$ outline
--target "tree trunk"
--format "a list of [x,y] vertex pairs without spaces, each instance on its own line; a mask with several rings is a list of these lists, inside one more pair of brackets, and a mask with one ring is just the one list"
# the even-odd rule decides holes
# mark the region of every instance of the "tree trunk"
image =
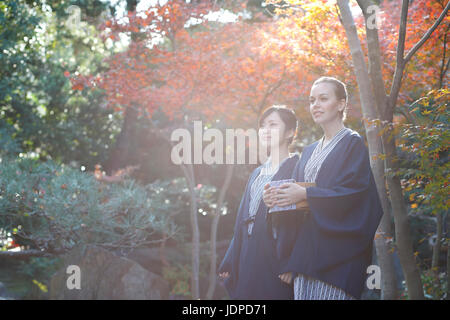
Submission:
[[434,275],[434,279],[435,285],[440,286],[439,275],[439,264],[441,247],[442,235],[443,228],[442,227],[442,214],[438,211],[436,218],[437,218],[436,225],[436,242],[434,246],[433,245],[432,262],[432,274]]
[[446,240],[447,238],[447,275],[447,290],[446,299],[449,300],[450,300],[450,224],[449,220],[450,221],[448,213],[446,215],[447,235]]
[[[409,299],[424,299],[423,287],[418,266],[416,264],[413,249],[413,245],[406,208],[404,201],[399,177],[394,174],[398,171],[397,154],[395,143],[395,136],[392,131],[384,132],[382,137],[385,153],[385,164],[386,170],[390,173],[387,178],[388,187],[394,216],[396,240],[400,260],[405,276]],[[385,110],[380,110],[383,122],[392,125],[393,121],[393,114],[396,106],[404,72],[406,65],[411,58],[429,38],[446,16],[450,8],[450,1],[446,6],[439,17],[416,44],[415,44],[404,57],[406,35],[409,0],[403,0],[399,29],[397,49],[396,65],[387,104]]]
[[436,218],[437,218],[436,227],[436,242],[433,248],[432,263],[432,268],[436,273],[437,274],[438,273],[439,265],[439,260],[441,247],[442,235],[442,214],[438,212]]
[[394,217],[396,242],[399,258],[405,278],[409,298],[415,300],[424,298],[423,288],[419,270],[415,260],[412,240],[410,226],[399,177],[393,174],[398,171],[396,159],[397,155],[394,137],[388,138],[389,132],[383,135],[383,141],[386,157],[386,170],[388,171],[387,180],[390,196]]
[[[182,164],[180,166],[183,172],[189,190],[190,198],[190,219],[192,235],[191,262],[192,273],[191,276],[191,293],[193,299],[200,299],[199,280],[200,252],[200,233],[198,223],[198,203],[195,188],[196,190],[195,176],[193,164]],[[169,139],[170,135],[169,132],[175,128],[168,127],[164,130],[154,129],[153,133],[168,142],[173,148],[173,142]]]
[[197,199],[195,191],[195,179],[193,165],[191,164],[182,164],[181,166],[186,177],[189,190],[190,194],[190,216],[192,235],[191,262],[192,271],[191,280],[191,288],[192,298],[196,300],[200,299],[199,286],[199,276],[200,254],[200,236],[197,216],[198,212]]
[[[382,273],[382,297],[385,299],[396,299],[396,288],[395,271],[392,257],[386,240],[390,235],[390,223],[389,202],[386,192],[384,174],[384,166],[383,161],[377,156],[383,153],[383,149],[379,133],[379,128],[372,123],[364,122],[369,148],[370,161],[380,199],[384,213],[383,217],[378,229],[378,233],[381,237],[377,236],[375,240],[375,245],[380,266]],[[348,6],[348,1],[338,1],[343,26],[345,28],[354,66],[354,69],[359,87],[360,97],[364,118],[369,119],[378,119],[379,117],[369,76],[365,63],[363,53],[351,12]]]
[[[393,239],[393,234],[391,226],[391,211],[385,185],[384,162],[380,162],[380,169],[373,169],[376,181],[381,200],[384,214],[377,232],[383,236],[376,237],[375,243],[377,252],[377,256],[381,270],[381,280],[382,284],[381,293],[381,299],[386,300],[390,300],[397,299],[397,282],[392,253],[393,249],[392,242],[387,240]],[[372,88],[375,98],[378,118],[381,115],[380,110],[386,110],[387,98],[382,74],[381,57],[381,51],[379,45],[378,29],[371,25],[369,25],[372,13],[367,11],[370,5],[379,5],[378,1],[367,1],[357,0],[358,4],[362,10],[365,20],[366,34],[368,49],[368,72]]]
[[217,276],[216,272],[217,264],[217,250],[216,246],[217,234],[217,230],[222,209],[226,194],[230,184],[233,173],[234,165],[227,165],[226,172],[225,180],[220,191],[217,204],[217,208],[212,221],[211,227],[210,250],[210,264],[209,281],[209,285],[208,290],[206,295],[206,299],[209,300],[213,298],[214,292],[216,285]]
[[397,285],[397,280],[396,276],[394,263],[392,254],[393,252],[391,244],[388,240],[391,236],[390,225],[390,216],[389,212],[385,212],[383,216],[377,233],[379,233],[383,236],[376,237],[375,241],[375,245],[377,254],[378,261],[381,271],[381,300],[394,300],[398,298]]

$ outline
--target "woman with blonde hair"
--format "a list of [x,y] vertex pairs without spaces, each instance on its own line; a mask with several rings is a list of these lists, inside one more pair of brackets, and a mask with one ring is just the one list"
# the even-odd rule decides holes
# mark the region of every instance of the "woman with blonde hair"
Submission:
[[344,122],[347,103],[347,92],[345,84],[333,77],[322,77],[315,81],[311,89],[310,98],[310,112],[315,123],[321,126],[324,134],[321,139],[304,148],[293,175],[296,182],[315,182],[315,186],[303,187],[296,183],[287,183],[278,188],[267,188],[263,197],[267,207],[292,205],[306,199],[309,209],[297,225],[287,224],[283,225],[283,231],[291,236],[281,237],[278,247],[290,249],[285,252],[279,275],[281,280],[293,286],[294,298],[298,300],[340,300],[359,299],[365,284],[367,268],[371,262],[373,239],[383,213],[370,165],[368,152],[363,139],[358,133],[344,126]]

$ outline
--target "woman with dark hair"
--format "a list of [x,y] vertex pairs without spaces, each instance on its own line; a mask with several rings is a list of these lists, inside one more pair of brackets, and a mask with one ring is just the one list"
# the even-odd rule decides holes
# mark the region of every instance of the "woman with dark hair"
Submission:
[[225,256],[218,270],[231,299],[293,299],[293,293],[291,287],[278,278],[279,266],[275,246],[275,229],[272,225],[268,210],[262,199],[263,189],[265,185],[271,181],[282,180],[291,177],[299,158],[298,154],[290,154],[288,148],[295,137],[297,128],[297,120],[294,112],[283,106],[271,106],[262,113],[259,122],[259,134],[260,144],[270,149],[270,155],[267,161],[253,171],[248,181],[238,210],[233,237]]
[[315,183],[315,186],[303,187],[296,183],[287,183],[276,189],[268,188],[264,193],[263,199],[267,206],[286,206],[306,200],[309,208],[306,214],[292,213],[303,217],[300,224],[284,224],[281,234],[285,233],[289,236],[280,237],[278,247],[289,248],[282,257],[284,263],[280,269],[280,279],[287,284],[293,284],[294,298],[298,300],[340,300],[359,299],[364,288],[367,268],[371,261],[373,238],[383,213],[370,166],[368,152],[363,139],[358,133],[344,126],[345,113],[347,104],[347,91],[344,83],[334,78],[322,77],[315,81],[311,89],[310,98],[310,112],[314,121],[323,128],[324,135],[321,139],[304,148],[292,178],[297,182]]

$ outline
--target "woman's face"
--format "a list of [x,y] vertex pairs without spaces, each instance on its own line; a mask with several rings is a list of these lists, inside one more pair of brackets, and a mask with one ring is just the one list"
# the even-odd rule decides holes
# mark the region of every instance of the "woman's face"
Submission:
[[334,85],[333,84],[324,82],[313,86],[311,90],[310,97],[310,112],[315,123],[320,124],[325,124],[339,120],[341,117],[340,111],[343,111],[345,107],[345,101],[336,97]]
[[[275,111],[270,114],[263,120],[259,129],[259,138],[262,145],[266,147],[276,147],[283,143],[289,136],[290,132],[286,132],[286,126],[280,116],[278,112]],[[278,136],[278,139],[275,138]]]

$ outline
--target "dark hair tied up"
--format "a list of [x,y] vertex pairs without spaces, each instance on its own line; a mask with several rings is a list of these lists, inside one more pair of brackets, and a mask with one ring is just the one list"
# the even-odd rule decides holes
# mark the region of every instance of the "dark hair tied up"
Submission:
[[265,109],[259,119],[258,123],[260,128],[263,122],[268,116],[274,112],[277,112],[285,125],[285,132],[291,129],[294,131],[294,135],[288,140],[288,144],[291,144],[297,134],[298,121],[294,111],[288,108],[284,105],[274,105]]

